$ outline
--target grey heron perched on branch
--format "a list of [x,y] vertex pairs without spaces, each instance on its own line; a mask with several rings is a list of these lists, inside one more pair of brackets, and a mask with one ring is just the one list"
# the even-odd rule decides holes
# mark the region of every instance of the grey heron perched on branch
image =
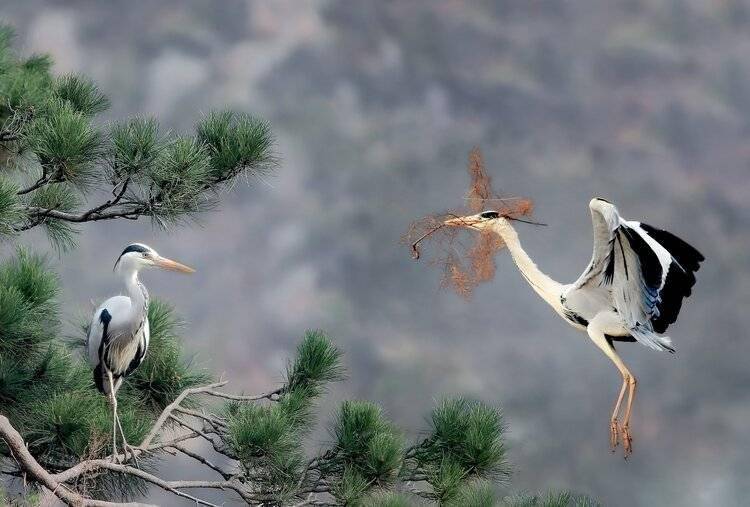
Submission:
[[[589,205],[592,217],[594,237],[593,257],[583,274],[572,284],[561,284],[540,271],[522,247],[510,218],[495,211],[487,211],[473,215],[449,219],[443,224],[483,231],[493,231],[504,240],[518,269],[536,293],[573,327],[586,332],[590,338],[616,366],[622,375],[623,381],[610,422],[610,444],[613,452],[621,440],[626,458],[633,451],[629,425],[636,388],[636,379],[617,353],[614,346],[614,341],[637,342],[656,350],[674,352],[671,339],[661,335],[676,320],[684,298],[689,296],[695,283],[695,274],[704,258],[696,249],[672,234],[640,222],[623,219],[614,205],[601,198],[594,198]],[[627,399],[622,425],[617,422],[627,390]]]
[[193,269],[180,263],[161,256],[152,248],[144,244],[134,243],[126,247],[118,258],[113,270],[121,275],[125,285],[126,294],[112,297],[103,302],[95,311],[90,324],[86,343],[89,361],[93,369],[94,381],[98,390],[108,396],[113,410],[113,458],[117,457],[116,437],[118,428],[122,438],[124,451],[129,449],[117,412],[117,402],[116,395],[124,378],[131,374],[142,362],[147,352],[150,338],[148,315],[149,295],[144,285],[140,282],[138,275],[141,269],[155,267],[186,273],[194,273]]

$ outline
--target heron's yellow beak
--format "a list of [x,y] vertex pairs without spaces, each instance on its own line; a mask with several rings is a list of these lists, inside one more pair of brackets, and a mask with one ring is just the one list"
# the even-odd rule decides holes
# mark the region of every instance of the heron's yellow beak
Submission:
[[444,221],[444,225],[448,226],[459,227],[471,227],[480,221],[474,216],[467,216],[465,217],[458,217],[454,218]]
[[161,268],[174,271],[185,273],[193,273],[196,271],[194,269],[173,260],[163,257],[159,257],[154,261],[155,265]]

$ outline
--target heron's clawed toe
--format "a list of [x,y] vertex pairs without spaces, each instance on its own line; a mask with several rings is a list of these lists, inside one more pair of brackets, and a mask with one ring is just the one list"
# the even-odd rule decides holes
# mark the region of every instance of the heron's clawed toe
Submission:
[[126,443],[123,445],[125,460],[126,463],[128,460],[128,453],[132,459],[134,466],[138,469],[140,469],[136,451],[136,448],[133,447]]
[[624,451],[624,458],[627,459],[631,455],[633,451],[632,444],[632,437],[629,430],[629,426],[627,424],[621,427],[622,435],[622,440]]
[[619,437],[620,429],[619,424],[617,418],[612,418],[610,424],[610,446],[611,452],[615,452],[616,448],[619,444]]

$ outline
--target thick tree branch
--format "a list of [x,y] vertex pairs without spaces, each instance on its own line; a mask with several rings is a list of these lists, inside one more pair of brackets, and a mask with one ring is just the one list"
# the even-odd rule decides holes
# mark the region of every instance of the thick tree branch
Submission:
[[0,415],[0,436],[7,444],[11,454],[23,471],[35,481],[50,491],[57,497],[68,505],[78,507],[88,506],[95,507],[114,507],[125,506],[134,507],[145,505],[138,503],[117,503],[88,499],[70,490],[63,484],[63,480],[58,475],[52,475],[45,470],[29,452],[21,436],[5,416]]

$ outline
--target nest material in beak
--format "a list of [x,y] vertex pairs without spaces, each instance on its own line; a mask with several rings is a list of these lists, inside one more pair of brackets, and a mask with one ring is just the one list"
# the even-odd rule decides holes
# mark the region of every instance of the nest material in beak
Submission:
[[444,225],[454,227],[470,227],[476,224],[479,221],[475,217],[469,216],[464,217],[460,217],[452,218],[448,220],[444,221]]

